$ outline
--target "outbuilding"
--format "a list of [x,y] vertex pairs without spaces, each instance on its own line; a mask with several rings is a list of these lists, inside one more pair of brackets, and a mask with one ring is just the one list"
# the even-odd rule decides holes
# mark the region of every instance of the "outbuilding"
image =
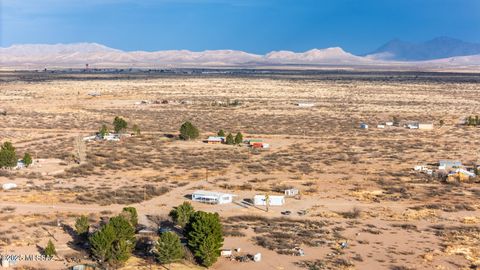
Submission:
[[17,184],[13,183],[6,183],[2,185],[2,189],[5,190],[9,190],[15,188],[17,188]]
[[315,103],[303,102],[299,102],[295,104],[299,107],[311,107],[315,106]]
[[294,188],[290,188],[292,189],[286,189],[284,192],[286,197],[287,196],[295,196],[299,194],[299,190]]
[[198,190],[192,193],[192,200],[195,201],[204,203],[217,204],[223,204],[230,203],[232,202],[235,195],[227,193],[216,192],[210,191],[200,190]]
[[361,129],[368,129],[368,124],[364,123],[361,123],[360,126]]
[[[277,195],[270,195],[269,197],[268,195],[269,201],[268,205],[271,206],[281,206],[285,204],[285,196]],[[255,195],[254,198],[254,205],[259,206],[266,206],[266,195]]]

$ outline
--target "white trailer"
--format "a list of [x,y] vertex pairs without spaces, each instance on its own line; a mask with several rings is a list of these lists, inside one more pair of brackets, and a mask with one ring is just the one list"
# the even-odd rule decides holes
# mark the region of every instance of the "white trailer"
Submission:
[[235,195],[226,193],[216,192],[202,190],[198,190],[193,193],[192,194],[192,200],[195,201],[206,203],[215,204],[223,204],[230,203],[232,202]]

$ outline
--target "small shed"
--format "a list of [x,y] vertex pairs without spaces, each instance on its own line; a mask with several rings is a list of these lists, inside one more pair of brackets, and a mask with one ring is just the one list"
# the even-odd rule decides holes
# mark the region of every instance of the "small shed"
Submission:
[[360,125],[360,129],[368,129],[368,124],[364,123],[361,123]]
[[297,105],[299,107],[311,107],[315,106],[315,103],[305,102],[299,102],[294,104]]
[[261,253],[256,253],[253,257],[253,261],[256,262],[260,262],[261,260]]
[[377,128],[382,129],[386,128],[385,127],[385,125],[381,124],[377,125]]
[[216,192],[202,190],[198,190],[193,193],[192,194],[192,200],[204,203],[217,204],[225,204],[230,203],[232,202],[235,195],[226,193]]
[[388,121],[384,123],[386,124],[384,125],[389,126],[393,126],[393,122],[392,121]]
[[24,161],[20,159],[17,161],[17,165],[16,163],[15,169],[17,169],[17,170],[26,168],[26,164],[23,162]]
[[222,251],[221,249],[221,254],[219,254],[223,257],[229,257],[233,255],[233,253],[232,249],[223,249]]
[[17,188],[17,184],[13,183],[6,183],[2,185],[2,189],[5,190],[9,190],[15,188]]
[[286,197],[287,196],[295,196],[299,194],[299,190],[295,188],[290,188],[292,189],[286,189],[284,192]]
[[[271,206],[281,206],[285,204],[285,196],[277,195],[271,195],[267,197],[269,197],[269,201],[268,205]],[[255,195],[254,198],[254,205],[259,206],[266,206],[266,195]]]

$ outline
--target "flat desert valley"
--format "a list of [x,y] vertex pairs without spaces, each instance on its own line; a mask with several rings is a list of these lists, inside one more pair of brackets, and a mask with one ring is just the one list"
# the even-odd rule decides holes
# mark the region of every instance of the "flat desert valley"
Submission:
[[[34,161],[29,168],[0,170],[0,184],[14,183],[17,187],[0,191],[0,254],[40,254],[50,239],[55,245],[57,254],[53,260],[18,261],[13,267],[19,269],[63,269],[80,264],[93,264],[88,251],[76,242],[73,230],[77,216],[87,215],[92,230],[127,206],[134,206],[138,212],[138,222],[143,229],[136,232],[137,239],[157,237],[147,234],[169,224],[170,210],[188,200],[196,210],[219,213],[222,222],[224,238],[223,248],[234,250],[232,258],[222,257],[209,269],[227,270],[300,269],[477,269],[480,265],[480,184],[476,177],[460,181],[447,181],[437,173],[439,160],[459,160],[467,168],[476,168],[479,161],[480,135],[478,127],[464,125],[464,119],[480,112],[480,74],[348,71],[284,72],[278,71],[250,72],[190,72],[170,74],[142,72],[120,73],[65,73],[5,71],[0,72],[0,134],[0,142],[8,141],[14,144],[18,157],[30,152]],[[110,129],[116,115],[128,121],[128,130],[136,124],[141,133],[115,141],[77,139],[94,135],[105,124]],[[235,145],[205,143],[207,137],[216,135],[219,130],[234,134],[241,132],[245,139],[259,139],[270,146],[266,148],[249,147],[246,143]],[[207,204],[191,200],[191,194],[197,190],[235,194],[232,204]],[[166,269],[138,249],[121,269]],[[296,196],[286,196],[284,206],[259,206],[251,203],[255,195],[280,196],[290,189],[299,190]],[[186,141],[178,140],[179,128],[187,120],[201,131],[198,139]],[[186,260],[168,267],[172,269],[204,269]],[[434,124],[432,129],[405,128],[411,122]],[[234,258],[261,253],[261,261],[243,261]],[[84,162],[78,163],[79,152],[84,152]],[[425,171],[413,169],[417,166],[426,167]]]

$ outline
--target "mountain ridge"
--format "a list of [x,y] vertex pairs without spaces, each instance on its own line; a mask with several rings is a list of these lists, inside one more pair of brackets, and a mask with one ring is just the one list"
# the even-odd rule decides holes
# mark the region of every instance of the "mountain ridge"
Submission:
[[[210,50],[200,51],[178,50],[148,51],[125,51],[108,47],[103,44],[82,42],[81,43],[57,44],[17,44],[7,47],[0,47],[0,67],[35,67],[39,68],[48,67],[81,67],[88,63],[92,67],[114,67],[118,66],[127,67],[195,66],[251,66],[274,65],[326,65],[349,66],[413,65],[392,58],[389,51],[385,49],[381,52],[364,56],[355,55],[345,51],[340,47],[334,47],[319,49],[313,49],[303,52],[296,52],[284,50],[270,52],[263,55],[236,50]],[[445,65],[480,66],[480,54],[474,55],[436,59],[425,61],[414,61],[413,64],[422,66],[429,65]],[[386,44],[386,48],[393,48],[397,45],[405,49],[405,45],[401,40],[396,39]],[[446,37],[445,42],[452,41]],[[434,44],[439,43],[434,40]]]

